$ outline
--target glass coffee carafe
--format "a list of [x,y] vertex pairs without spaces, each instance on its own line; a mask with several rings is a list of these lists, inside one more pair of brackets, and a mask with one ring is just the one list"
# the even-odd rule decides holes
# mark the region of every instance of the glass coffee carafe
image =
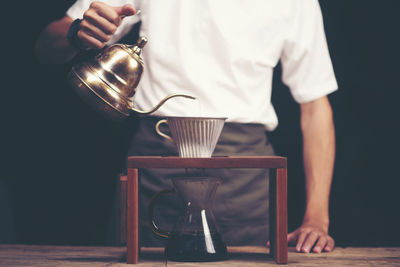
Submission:
[[[194,262],[201,261],[216,261],[225,259],[227,255],[227,250],[218,229],[211,207],[214,196],[218,186],[220,183],[220,179],[212,177],[181,177],[172,179],[174,189],[163,190],[158,193],[151,199],[148,210],[148,216],[149,222],[154,233],[160,236],[168,238],[165,250],[165,255],[168,260],[179,261],[190,261]],[[166,231],[158,227],[154,219],[154,205],[159,196],[163,194],[172,192],[177,193],[183,204],[183,211],[178,218],[172,231]]]

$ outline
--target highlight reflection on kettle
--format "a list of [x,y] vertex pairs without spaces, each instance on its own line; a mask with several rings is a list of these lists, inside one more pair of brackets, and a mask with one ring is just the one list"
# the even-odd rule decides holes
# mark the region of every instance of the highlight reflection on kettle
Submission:
[[[212,177],[181,177],[172,179],[174,189],[169,189],[158,192],[150,201],[148,208],[148,221],[154,233],[162,237],[169,238],[165,250],[167,260],[196,262],[211,261],[216,261],[226,259],[227,255],[227,249],[218,230],[218,228],[211,206],[217,188],[220,183],[220,179]],[[163,194],[176,192],[182,201],[184,209],[177,220],[173,229],[171,232],[160,229],[155,222],[154,207],[156,200]]]
[[93,107],[107,117],[118,120],[124,119],[133,113],[145,114],[149,114],[155,111],[163,105],[169,99],[175,97],[183,97],[195,99],[193,96],[182,94],[173,94],[166,97],[150,110],[143,111],[133,108],[133,98],[136,88],[140,81],[143,71],[143,67],[144,63],[140,55],[143,48],[147,42],[147,37],[140,37],[135,45],[115,44],[107,48],[92,59],[74,65],[69,73],[67,78],[70,84],[81,97]]

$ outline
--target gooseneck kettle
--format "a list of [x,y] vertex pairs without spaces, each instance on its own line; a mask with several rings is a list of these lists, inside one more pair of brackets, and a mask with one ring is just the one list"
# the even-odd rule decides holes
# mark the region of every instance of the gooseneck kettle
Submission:
[[93,58],[76,64],[73,66],[67,77],[68,82],[72,87],[86,102],[108,118],[119,120],[126,118],[133,113],[145,114],[149,114],[155,111],[159,108],[168,100],[174,97],[183,97],[195,99],[193,96],[182,94],[172,94],[167,96],[150,110],[144,111],[133,108],[133,97],[142,75],[144,63],[140,53],[147,42],[147,38],[142,36],[138,40],[135,45],[115,44],[108,47]]

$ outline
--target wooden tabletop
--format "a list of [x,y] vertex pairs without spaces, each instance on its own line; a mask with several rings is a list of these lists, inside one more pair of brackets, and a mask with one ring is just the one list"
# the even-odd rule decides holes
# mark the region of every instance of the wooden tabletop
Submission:
[[221,156],[205,158],[183,158],[175,156],[169,156],[165,157],[159,156],[129,156],[127,162],[127,167],[130,168],[198,168],[287,168],[287,158],[278,156]]
[[[0,245],[0,266],[4,267],[13,266],[39,266],[43,267],[54,266],[134,266],[125,264],[125,247],[84,247],[62,246],[41,246],[19,245]],[[360,248],[352,247],[342,248],[338,247],[332,253],[312,254],[303,254],[294,252],[293,248],[289,248],[289,263],[287,266],[357,266],[400,266],[400,247],[380,248]],[[198,266],[228,266],[232,267],[263,266],[277,266],[271,258],[267,255],[269,249],[262,247],[229,247],[229,260],[218,262],[194,263],[182,263],[169,261],[165,261],[163,255],[163,249],[157,248],[142,248],[141,257],[139,263],[135,266],[183,266],[187,267]]]

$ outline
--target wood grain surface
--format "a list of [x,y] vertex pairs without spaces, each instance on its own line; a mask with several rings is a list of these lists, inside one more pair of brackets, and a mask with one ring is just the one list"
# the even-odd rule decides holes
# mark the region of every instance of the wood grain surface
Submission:
[[[267,254],[269,249],[262,247],[229,247],[229,260],[218,262],[194,263],[166,262],[163,256],[163,248],[142,248],[140,258],[138,264],[134,265],[128,265],[125,263],[126,259],[126,247],[84,247],[62,246],[42,246],[20,245],[0,245],[0,266],[4,267],[15,266],[39,266],[43,267],[52,266],[158,266],[183,266],[187,267],[198,266],[227,266],[231,267],[264,266],[278,266]],[[337,248],[331,253],[311,254],[306,254],[296,253],[291,246],[289,249],[289,264],[286,266],[331,266],[400,266],[400,247],[376,248],[359,248],[355,247]]]

